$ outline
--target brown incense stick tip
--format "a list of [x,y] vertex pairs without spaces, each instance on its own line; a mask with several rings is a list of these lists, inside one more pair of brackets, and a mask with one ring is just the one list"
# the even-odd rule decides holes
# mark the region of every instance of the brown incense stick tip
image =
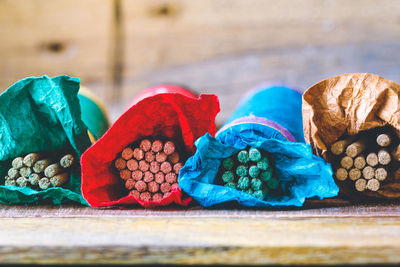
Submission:
[[366,146],[364,142],[360,141],[358,141],[349,145],[346,149],[346,155],[353,158],[357,156],[359,154],[364,150]]
[[140,196],[140,192],[136,190],[131,190],[129,193],[129,195],[136,197],[134,198],[139,198]]
[[378,191],[380,187],[380,182],[376,179],[372,179],[368,181],[367,184],[367,189],[369,189],[371,191]]
[[45,190],[49,188],[51,184],[49,179],[45,177],[43,178],[41,178],[39,182],[39,188],[42,188],[40,189]]
[[45,168],[44,173],[46,177],[50,178],[57,174],[62,172],[63,170],[59,163],[55,163],[50,165]]
[[380,164],[384,165],[388,165],[391,161],[391,157],[388,151],[384,150],[380,150],[378,153],[378,160]]
[[376,153],[369,153],[366,159],[367,164],[373,167],[376,167],[374,166],[378,165],[378,157]]
[[143,201],[150,201],[152,196],[151,197],[151,193],[147,192],[144,192],[140,194],[140,199]]
[[19,157],[15,158],[12,162],[12,167],[16,169],[21,169],[19,168],[23,167],[24,163],[23,165],[23,159],[22,157]]
[[120,171],[119,174],[121,178],[121,179],[126,180],[130,178],[131,178],[132,174],[130,173],[132,172],[126,169],[124,169]]
[[75,160],[75,159],[72,154],[68,154],[64,156],[60,159],[60,165],[64,168],[68,168],[72,166]]
[[165,177],[166,182],[167,182],[171,184],[176,183],[177,179],[177,175],[175,173],[171,172],[165,175]]
[[56,175],[51,178],[50,179],[50,183],[54,186],[61,186],[67,182],[69,178],[69,174],[67,173],[61,173]]
[[167,154],[166,154],[163,152],[158,152],[156,155],[156,161],[161,163],[166,161],[167,159]]
[[139,191],[140,192],[144,192],[147,188],[147,184],[142,180],[140,180],[136,182],[135,185],[135,189]]
[[150,171],[153,173],[158,173],[160,169],[160,163],[156,161],[154,161],[150,163]]
[[139,148],[135,148],[133,152],[133,157],[138,160],[142,160],[144,157],[144,152],[143,150]]
[[173,183],[171,186],[171,190],[178,189],[179,188],[179,184],[176,182],[177,183]]
[[392,155],[393,156],[395,160],[400,161],[400,144],[393,150]]
[[167,141],[164,145],[164,152],[168,155],[170,155],[175,152],[175,144],[171,141]]
[[128,169],[132,171],[137,170],[139,166],[138,162],[134,159],[129,159],[131,160],[128,160],[126,164]]
[[168,162],[165,162],[161,163],[160,169],[163,173],[167,174],[167,173],[171,172],[172,168],[171,164]]
[[179,175],[180,170],[183,166],[183,164],[179,162],[177,163],[173,166],[173,168],[175,173]]
[[40,159],[40,154],[38,153],[30,153],[28,154],[24,157],[23,162],[26,166],[31,167],[32,167],[35,162]]
[[51,163],[51,160],[49,159],[44,159],[36,161],[34,165],[33,166],[33,171],[37,173],[40,173],[44,171],[46,167],[47,168]]
[[380,181],[382,181],[386,179],[388,174],[385,168],[377,168],[375,172],[375,178]]
[[349,178],[354,181],[360,178],[361,176],[362,175],[360,170],[356,168],[352,168],[349,172]]
[[11,178],[13,179],[19,177],[20,175],[18,170],[14,168],[10,168],[8,171],[8,173],[7,173],[10,179]]
[[120,158],[117,158],[114,163],[114,165],[117,170],[121,170],[125,168],[127,164],[127,163],[124,159]]
[[170,192],[171,189],[171,185],[168,183],[165,183],[161,184],[160,188],[161,192],[165,194],[165,193]]
[[145,153],[145,160],[150,163],[151,162],[155,160],[155,154],[151,151],[149,151]]
[[343,168],[339,168],[338,170],[337,168],[336,175],[336,179],[342,181],[346,180],[348,176],[348,174],[347,170]]
[[345,140],[342,140],[338,141],[333,144],[332,144],[331,148],[331,152],[335,155],[339,155],[343,153],[346,145],[346,141]]
[[353,165],[354,162],[352,158],[348,156],[346,156],[342,158],[340,162],[341,166],[346,169],[349,169],[354,166]]
[[163,145],[162,141],[158,140],[154,140],[151,147],[151,150],[156,153],[161,151],[163,149]]
[[355,187],[357,191],[361,192],[365,190],[367,185],[367,181],[364,179],[358,179],[355,183]]
[[153,201],[157,201],[163,198],[163,195],[159,193],[157,193],[153,195],[152,198]]
[[130,178],[131,179],[127,179],[125,183],[125,185],[126,189],[130,190],[134,188],[136,182],[132,179]]
[[179,158],[179,153],[177,152],[176,152],[172,153],[172,154],[168,156],[168,161],[169,159],[170,163],[175,164],[178,162],[179,162],[180,156]]
[[28,183],[28,179],[25,177],[20,177],[16,179],[16,184],[21,187],[27,187]]
[[130,147],[126,147],[126,148],[122,150],[121,155],[121,156],[123,159],[128,160],[132,158],[134,154],[134,152]]
[[389,145],[390,145],[391,141],[391,137],[387,134],[381,134],[377,137],[376,141],[379,146],[385,147]]
[[365,157],[363,156],[359,156],[355,158],[354,161],[354,166],[359,169],[363,169],[365,167],[366,163]]
[[154,174],[149,171],[145,171],[147,172],[144,172],[144,176],[143,180],[147,183],[148,183],[154,180]]
[[144,160],[140,160],[142,161],[139,161],[139,170],[143,171],[144,172],[148,170],[150,166],[150,164]]
[[150,150],[152,146],[152,144],[150,140],[148,139],[143,139],[140,144],[140,148],[144,151],[145,151],[145,152]]
[[160,185],[154,181],[152,181],[148,183],[148,190],[153,193],[156,193],[159,189]]
[[131,176],[134,180],[138,181],[142,179],[144,174],[143,173],[143,172],[139,170],[134,170],[136,171],[133,171]]
[[160,172],[159,172],[155,174],[155,182],[159,184],[160,184],[164,183],[165,179],[165,177],[164,173]]
[[26,177],[30,177],[28,176],[32,173],[32,169],[28,167],[23,167],[19,169],[19,172],[21,176]]
[[368,180],[374,178],[375,174],[375,169],[373,168],[374,167],[368,166],[364,168],[362,172],[363,173],[363,177]]

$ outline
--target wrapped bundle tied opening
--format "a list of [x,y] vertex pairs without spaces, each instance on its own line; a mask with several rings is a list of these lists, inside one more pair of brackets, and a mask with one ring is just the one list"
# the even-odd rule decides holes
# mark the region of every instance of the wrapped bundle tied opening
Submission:
[[207,207],[234,202],[244,206],[272,207],[301,206],[307,198],[316,197],[320,198],[337,196],[338,189],[333,180],[330,165],[320,158],[312,154],[311,147],[303,142],[301,111],[301,94],[293,89],[282,86],[272,86],[267,88],[263,87],[257,89],[248,94],[217,134],[215,138],[207,134],[196,141],[197,152],[187,160],[179,176],[179,186],[202,205]]
[[314,154],[323,156],[327,161],[332,163],[336,182],[340,188],[340,192],[344,195],[358,199],[367,197],[384,198],[400,198],[400,166],[399,162],[400,158],[399,138],[400,130],[400,85],[377,75],[365,73],[352,73],[326,79],[310,87],[303,95],[303,115],[305,140],[312,146]]
[[[44,76],[27,78],[17,82],[0,95],[1,106],[0,111],[1,120],[0,127],[1,140],[0,145],[0,169],[2,184],[0,188],[0,202],[6,204],[41,204],[48,203],[59,204],[72,202],[87,205],[87,203],[81,195],[80,187],[81,183],[79,158],[82,154],[91,144],[85,118],[90,118],[93,114],[79,98],[78,93],[80,88],[79,79],[66,76],[59,76],[52,78]],[[97,117],[92,120],[92,125],[107,125],[103,117]],[[106,129],[93,129],[92,133],[96,136],[101,136]]]
[[192,155],[195,149],[193,144],[196,139],[206,133],[215,134],[215,117],[219,110],[218,98],[214,95],[208,95],[204,94],[197,96],[189,90],[178,86],[170,85],[160,85],[143,91],[133,99],[129,107],[111,127],[106,134],[84,153],[82,159],[82,194],[92,207],[139,204],[147,208],[168,205],[172,203],[185,206],[191,202],[191,198],[183,193],[177,183],[180,170],[188,156]]

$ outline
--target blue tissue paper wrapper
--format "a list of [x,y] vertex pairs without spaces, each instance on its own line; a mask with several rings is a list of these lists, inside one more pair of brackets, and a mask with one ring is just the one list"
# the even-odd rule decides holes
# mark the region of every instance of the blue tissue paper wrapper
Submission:
[[[179,186],[203,206],[210,207],[229,202],[236,202],[244,206],[271,207],[302,206],[306,198],[323,198],[337,196],[339,189],[333,179],[331,166],[323,159],[312,154],[311,146],[302,142],[292,142],[296,140],[303,142],[301,110],[301,94],[292,89],[281,86],[274,86],[254,91],[245,98],[227,122],[221,129],[214,139],[209,133],[201,137],[195,142],[197,150],[195,154],[187,160],[179,175]],[[270,153],[273,161],[276,175],[279,180],[283,194],[279,196],[270,195],[263,201],[241,191],[216,184],[217,176],[222,159],[232,156],[248,146],[256,147]]]

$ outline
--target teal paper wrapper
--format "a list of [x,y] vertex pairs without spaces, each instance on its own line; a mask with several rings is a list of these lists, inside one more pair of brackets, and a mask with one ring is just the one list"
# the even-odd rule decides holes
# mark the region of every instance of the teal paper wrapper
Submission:
[[[26,78],[17,82],[0,95],[0,170],[1,184],[4,184],[4,178],[13,158],[32,152],[65,150],[73,149],[79,157],[91,144],[88,135],[86,125],[82,122],[80,104],[77,96],[80,86],[80,79],[69,77],[64,75],[51,78],[47,76]],[[80,164],[74,164],[71,170],[71,176],[66,188],[56,187],[41,191],[15,186],[0,186],[0,203],[7,204],[48,203],[59,204],[73,202],[88,205],[81,195]]]

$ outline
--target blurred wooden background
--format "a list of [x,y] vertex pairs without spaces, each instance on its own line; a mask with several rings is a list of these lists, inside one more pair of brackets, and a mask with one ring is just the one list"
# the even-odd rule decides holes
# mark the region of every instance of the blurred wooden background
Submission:
[[245,91],[264,81],[281,81],[305,89],[324,78],[350,72],[372,72],[400,82],[400,2],[396,0],[208,0],[195,1],[183,0],[25,0],[0,0],[0,87],[3,91],[19,79],[29,76],[66,74],[77,77],[103,99],[109,108],[112,121],[125,109],[127,103],[139,90],[161,83],[171,83],[186,84],[198,92],[217,93],[220,97],[222,111],[218,118],[219,123],[223,122],[232,111]]

